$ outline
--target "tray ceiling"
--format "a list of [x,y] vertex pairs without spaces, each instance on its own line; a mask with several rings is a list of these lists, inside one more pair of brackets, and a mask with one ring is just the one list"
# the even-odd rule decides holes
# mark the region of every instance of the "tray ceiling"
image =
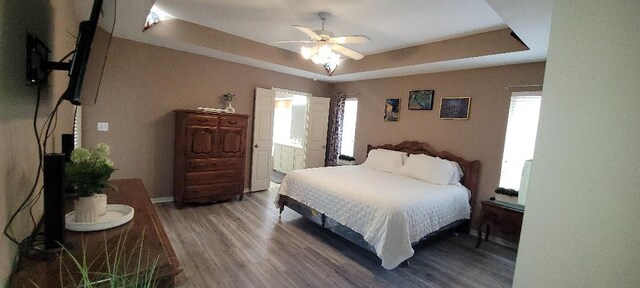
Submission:
[[[302,1],[298,0],[265,0],[261,1],[239,0],[146,0],[142,1],[118,1],[115,36],[128,39],[181,50],[303,77],[332,82],[348,81],[519,63],[542,61],[546,59],[552,0],[541,0],[532,5],[527,0],[460,0],[456,1],[418,0],[387,1],[383,0]],[[371,38],[371,43],[344,45],[369,56],[356,63],[345,62],[343,72],[340,66],[333,77],[326,76],[319,67],[300,61],[299,44],[269,44],[273,41],[288,40],[306,40],[306,36],[290,26],[301,25],[316,29],[320,28],[321,22],[316,13],[320,11],[332,13],[324,27],[338,35],[364,34]],[[484,47],[482,53],[454,53],[450,58],[415,54],[419,52],[427,54],[435,47],[455,47],[459,50],[474,49],[483,32],[497,31],[512,28],[532,50],[516,48],[509,37],[497,38],[496,48]],[[163,22],[143,33],[141,28],[150,8],[154,5],[177,19]],[[116,0],[105,0],[104,8],[105,20],[100,24],[109,30]],[[93,0],[76,0],[80,20]],[[234,49],[233,43],[240,45]],[[392,62],[399,57],[401,61]]]

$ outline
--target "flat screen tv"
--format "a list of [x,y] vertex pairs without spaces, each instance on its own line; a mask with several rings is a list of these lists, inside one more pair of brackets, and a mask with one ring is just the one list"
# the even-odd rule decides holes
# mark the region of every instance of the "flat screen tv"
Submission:
[[70,78],[67,89],[63,94],[62,99],[66,100],[75,105],[80,105],[80,99],[84,75],[85,74],[89,58],[91,47],[100,16],[100,12],[102,8],[103,0],[95,0],[92,9],[90,19],[86,21],[82,21],[79,26],[79,30],[73,59],[68,74]]

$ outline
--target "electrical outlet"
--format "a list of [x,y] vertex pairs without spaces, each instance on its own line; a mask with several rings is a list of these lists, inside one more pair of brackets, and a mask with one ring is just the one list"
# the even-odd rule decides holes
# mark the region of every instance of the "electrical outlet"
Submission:
[[98,122],[97,125],[97,130],[102,132],[106,132],[109,131],[109,123],[107,122]]

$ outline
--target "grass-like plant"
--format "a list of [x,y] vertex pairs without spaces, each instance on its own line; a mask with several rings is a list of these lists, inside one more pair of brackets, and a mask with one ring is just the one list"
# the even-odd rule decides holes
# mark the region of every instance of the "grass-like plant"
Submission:
[[[73,255],[71,251],[63,247],[60,262],[60,287],[102,287],[152,288],[158,285],[156,279],[159,263],[159,257],[151,257],[148,250],[143,249],[144,239],[144,231],[131,249],[127,247],[128,230],[126,233],[121,233],[115,246],[109,245],[109,241],[105,237],[102,255],[98,255],[93,259],[87,259],[87,241],[82,241],[81,255]],[[35,287],[39,286],[32,282]]]
[[237,95],[233,94],[226,92],[228,93],[223,94],[222,97],[222,98],[224,101],[231,102],[235,100],[236,96]]

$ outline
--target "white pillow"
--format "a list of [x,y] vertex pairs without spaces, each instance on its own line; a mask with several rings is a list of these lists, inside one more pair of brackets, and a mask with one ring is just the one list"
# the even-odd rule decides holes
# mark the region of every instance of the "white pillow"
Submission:
[[370,151],[365,162],[360,166],[367,168],[375,170],[379,170],[394,173],[403,166],[403,157],[407,158],[406,157],[406,153],[398,151],[389,150],[383,149],[375,149]]
[[460,183],[461,178],[465,175],[464,174],[460,166],[457,162],[445,160],[444,159],[442,160],[447,161],[450,163],[454,166],[454,172],[451,179],[450,184],[456,184]]
[[461,170],[459,170],[459,166],[456,166],[457,163],[439,158],[421,154],[413,154],[415,155],[410,155],[407,161],[396,173],[402,175],[439,185],[445,185],[458,183],[462,174]]

